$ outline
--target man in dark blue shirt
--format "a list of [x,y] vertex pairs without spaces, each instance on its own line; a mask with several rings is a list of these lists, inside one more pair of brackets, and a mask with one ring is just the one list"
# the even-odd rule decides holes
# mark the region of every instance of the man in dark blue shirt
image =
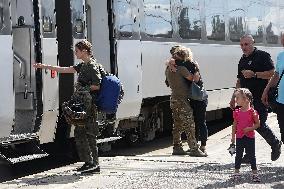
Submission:
[[[252,92],[253,96],[253,104],[255,109],[259,114],[260,122],[260,126],[257,130],[258,132],[266,141],[271,147],[272,150],[271,155],[271,160],[274,161],[278,159],[281,153],[281,143],[266,123],[268,112],[267,107],[263,104],[261,100],[262,94],[269,80],[272,76],[274,72],[274,65],[269,53],[257,49],[254,45],[254,38],[250,35],[244,35],[240,40],[240,45],[243,52],[243,55],[240,60],[238,66],[238,72],[237,79],[236,88],[248,88]],[[229,106],[233,109],[235,108],[235,96],[233,95]]]

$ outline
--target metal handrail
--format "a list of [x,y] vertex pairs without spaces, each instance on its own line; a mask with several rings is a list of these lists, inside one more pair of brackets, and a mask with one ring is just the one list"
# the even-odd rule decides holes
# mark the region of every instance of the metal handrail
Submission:
[[[26,61],[15,52],[14,53],[14,59],[19,63],[20,67],[20,78],[25,79],[26,75]],[[24,68],[24,72],[23,70]]]

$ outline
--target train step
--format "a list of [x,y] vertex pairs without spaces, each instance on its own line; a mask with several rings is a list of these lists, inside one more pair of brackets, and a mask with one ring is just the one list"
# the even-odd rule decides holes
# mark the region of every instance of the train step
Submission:
[[38,138],[36,134],[23,134],[19,135],[12,135],[3,139],[1,139],[0,144],[0,158],[6,162],[10,164],[14,164],[41,158],[48,156],[49,154],[40,149],[38,144]]
[[0,144],[2,147],[9,146],[13,144],[15,144],[26,143],[27,141],[38,140],[38,135],[35,133],[27,133],[23,134],[19,134],[11,135],[8,137],[6,137],[0,138]]
[[117,136],[113,137],[109,137],[109,138],[98,139],[97,142],[98,144],[103,143],[115,141],[120,139],[123,137]]

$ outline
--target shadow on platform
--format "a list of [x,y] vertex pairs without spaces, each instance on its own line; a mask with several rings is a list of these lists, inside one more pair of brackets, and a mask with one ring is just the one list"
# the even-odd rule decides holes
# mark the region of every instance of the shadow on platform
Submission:
[[20,178],[15,181],[9,181],[4,184],[10,185],[14,185],[25,186],[25,185],[32,186],[44,185],[57,184],[61,185],[64,184],[74,183],[79,181],[83,179],[88,174],[80,175],[70,171],[65,172],[49,175],[44,175],[46,176],[40,175],[34,175],[34,177],[26,177]]
[[[200,170],[212,172],[221,172],[221,174],[225,174],[224,173],[228,174],[228,179],[223,181],[218,181],[212,184],[208,184],[197,189],[201,189],[223,188],[235,187],[246,183],[251,184],[255,184],[255,187],[257,187],[257,184],[263,184],[268,183],[272,185],[271,187],[275,189],[283,189],[284,185],[279,183],[279,182],[284,180],[284,176],[283,167],[273,167],[268,165],[270,164],[257,164],[257,165],[259,172],[259,176],[261,181],[258,183],[253,182],[251,176],[251,171],[242,170],[242,168],[241,169],[241,178],[237,180],[235,180],[229,176],[233,175],[232,174],[234,170],[234,165],[232,162],[231,164],[227,164],[223,165],[219,164],[205,164],[195,168],[195,169]],[[245,168],[245,164],[241,166]],[[272,184],[275,182],[275,185]],[[246,165],[247,166],[251,166],[250,165]]]

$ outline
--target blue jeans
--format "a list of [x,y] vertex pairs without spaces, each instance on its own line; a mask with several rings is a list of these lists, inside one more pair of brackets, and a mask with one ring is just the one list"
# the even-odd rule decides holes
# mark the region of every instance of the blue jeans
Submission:
[[195,125],[195,134],[197,142],[199,140],[200,140],[202,146],[206,146],[206,142],[208,137],[208,131],[206,123],[206,114],[207,100],[203,101],[199,101],[190,99],[190,105],[193,110],[193,113]]
[[240,169],[242,159],[244,150],[245,149],[247,155],[248,155],[250,162],[252,171],[253,170],[257,170],[256,164],[255,149],[255,138],[250,138],[246,136],[242,137],[244,138],[237,138],[236,141],[236,150],[235,165],[235,169]]
[[253,101],[254,109],[258,112],[260,121],[260,127],[257,129],[256,130],[266,141],[272,148],[280,142],[273,132],[266,123],[267,118],[268,114],[268,110],[266,106],[260,101],[258,100]]

